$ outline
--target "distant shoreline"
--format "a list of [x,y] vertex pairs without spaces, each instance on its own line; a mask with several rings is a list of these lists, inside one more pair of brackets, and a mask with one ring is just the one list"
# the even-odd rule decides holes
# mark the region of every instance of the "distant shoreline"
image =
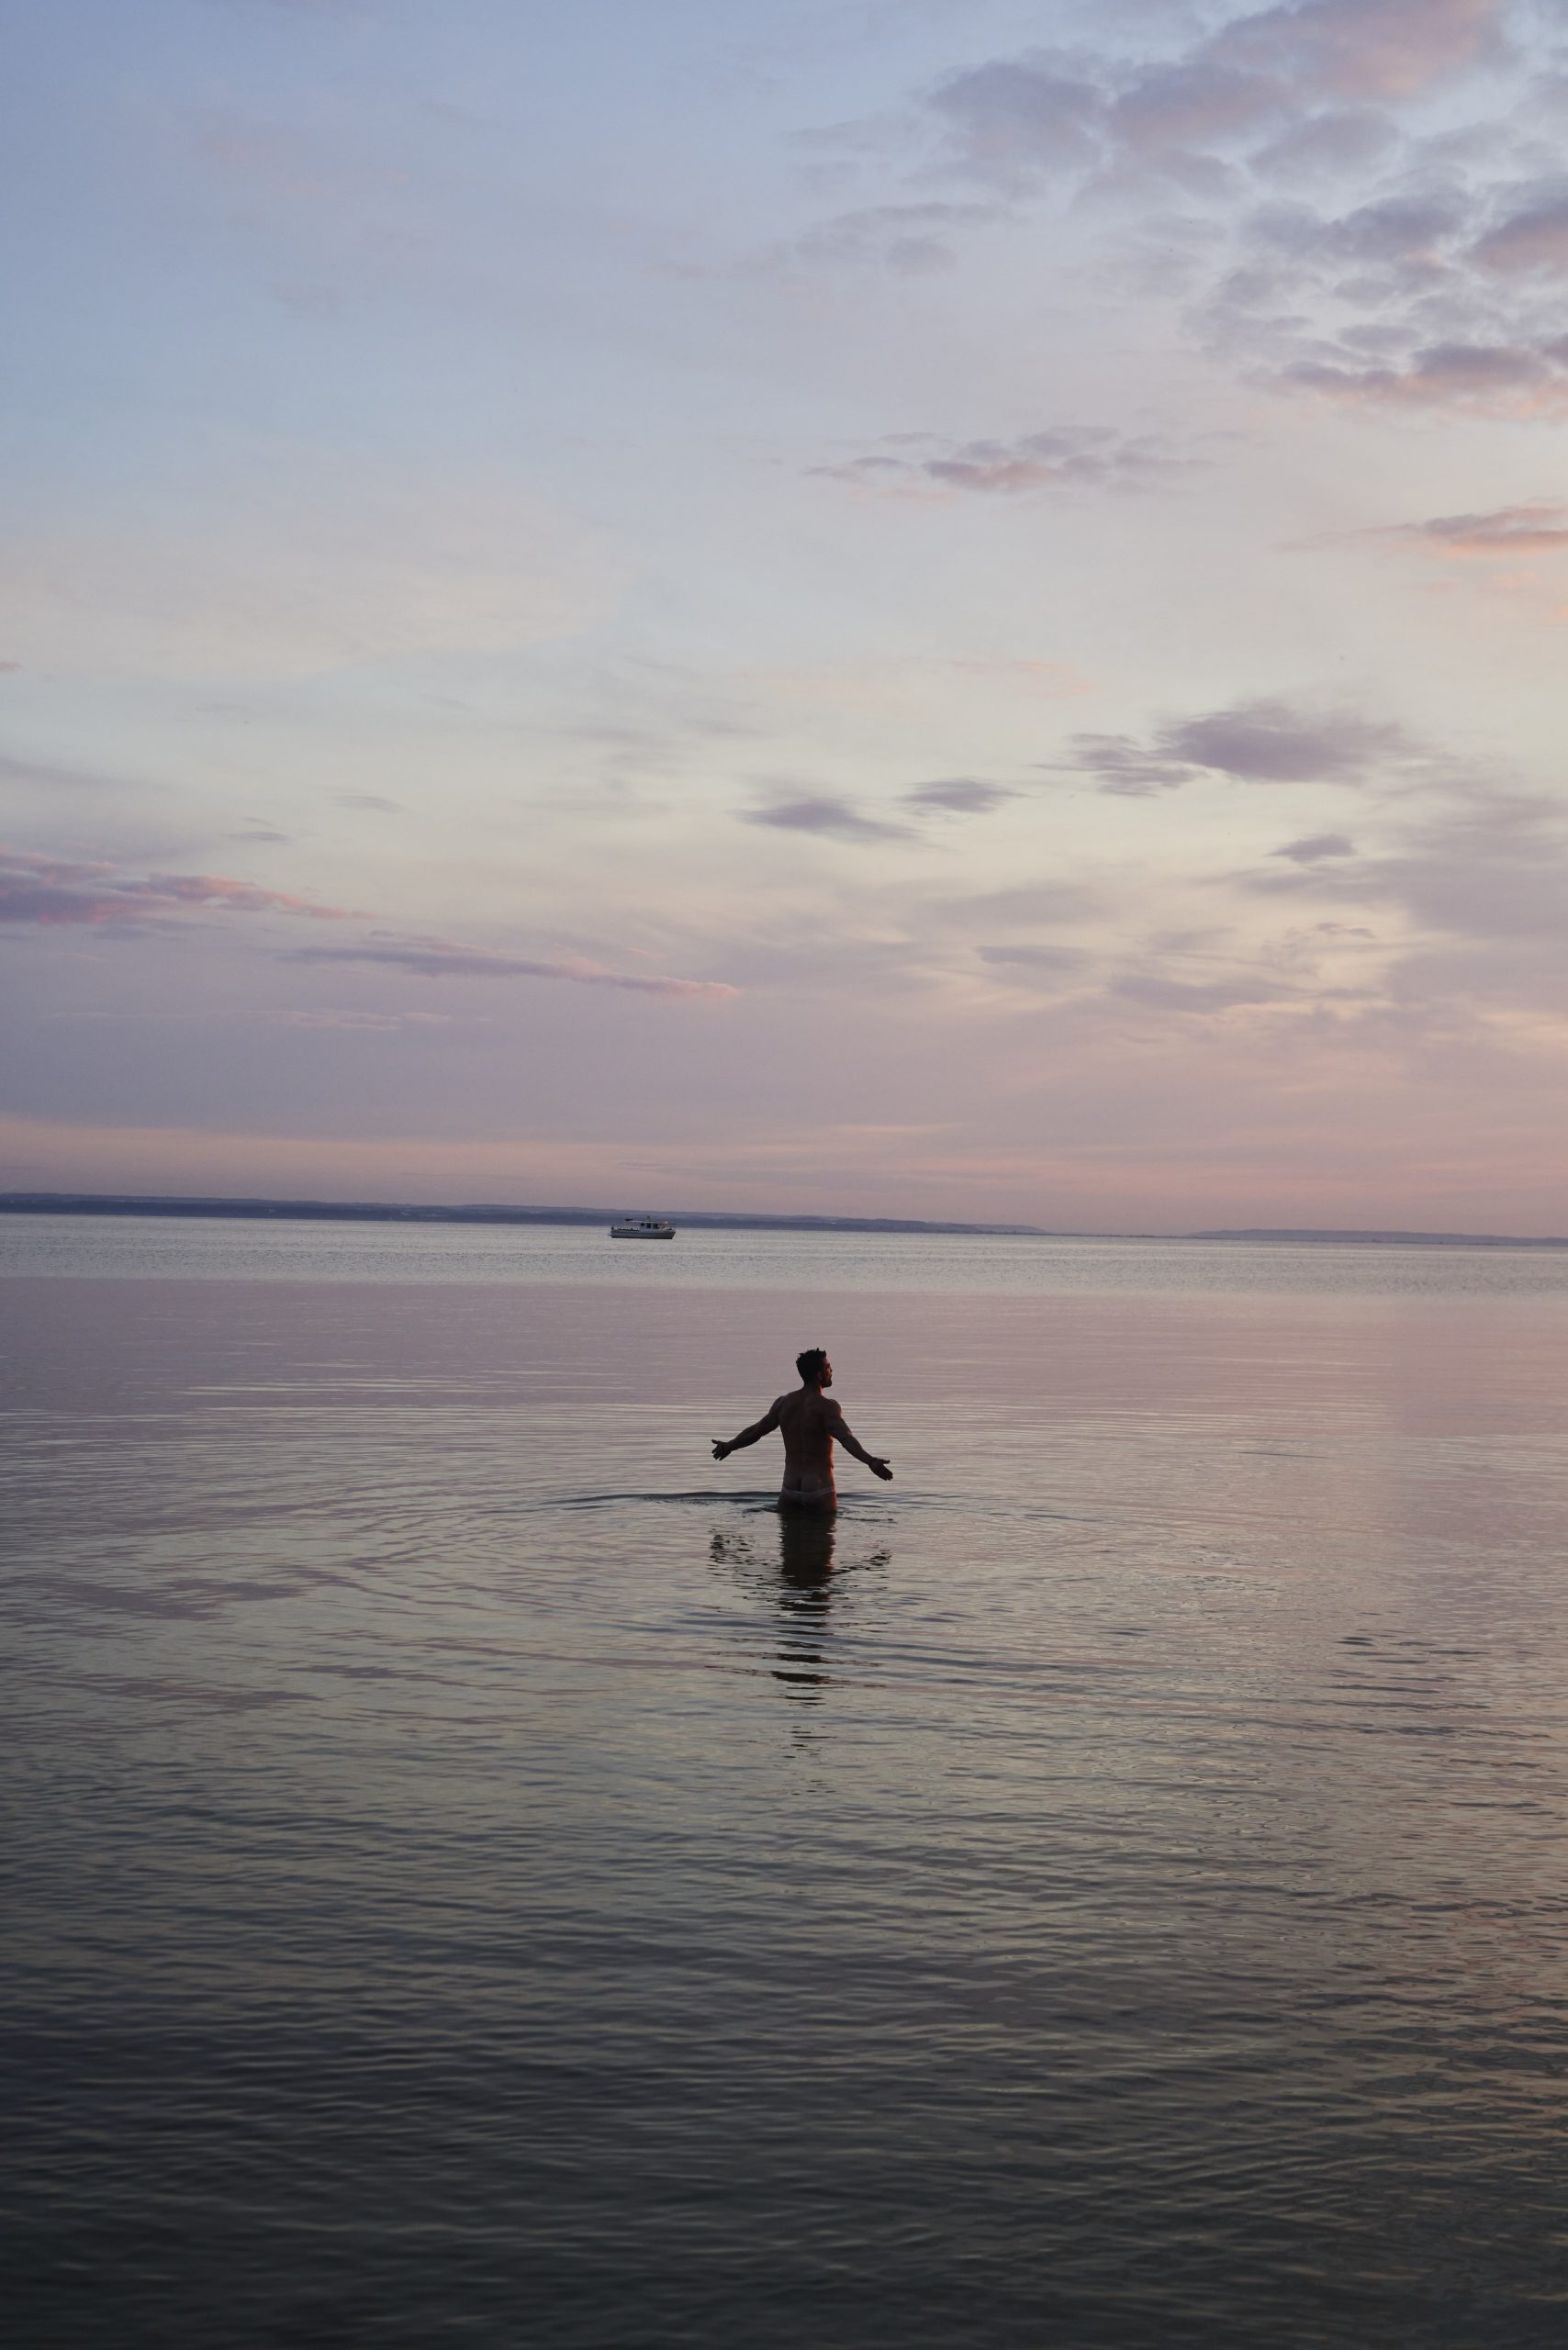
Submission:
[[[451,1225],[607,1226],[627,1212],[622,1209],[477,1203],[464,1205],[168,1195],[86,1194],[18,1192],[0,1194],[0,1214],[109,1215],[222,1219]],[[1095,1233],[1021,1225],[670,1210],[663,1211],[676,1225],[698,1229],[1149,1241],[1370,1247],[1440,1247],[1539,1249],[1568,1248],[1568,1237],[1389,1230],[1280,1228],[1217,1229],[1182,1234]]]

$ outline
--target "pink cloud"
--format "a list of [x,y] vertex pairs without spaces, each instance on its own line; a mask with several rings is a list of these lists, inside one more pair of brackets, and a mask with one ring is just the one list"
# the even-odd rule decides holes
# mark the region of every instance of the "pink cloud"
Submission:
[[1226,66],[1285,74],[1307,90],[1342,99],[1396,100],[1414,96],[1445,76],[1474,64],[1499,43],[1501,0],[1307,0],[1305,6],[1274,7],[1234,22],[1208,44],[1208,54]]
[[361,918],[353,912],[220,876],[165,874],[129,878],[109,862],[58,860],[32,853],[0,848],[0,922],[39,926],[138,926],[188,911],[212,908],[242,912],[283,912],[314,920],[342,921]]
[[1432,346],[1417,353],[1408,366],[1358,368],[1304,362],[1286,369],[1278,380],[1284,388],[1296,388],[1350,404],[1414,408],[1451,406],[1522,419],[1560,414],[1568,404],[1568,375],[1562,364],[1566,353],[1560,343],[1534,348],[1506,345],[1451,343]]
[[[215,874],[162,874],[129,878],[111,862],[68,860],[0,847],[0,923],[48,928],[75,926],[126,930],[156,927],[174,917],[201,912],[281,914],[315,922],[365,922],[370,915]],[[521,957],[431,936],[374,934],[361,945],[296,951],[287,959],[303,962],[381,964],[431,978],[463,976],[560,979],[668,998],[730,998],[739,991],[727,982],[658,975],[628,975],[584,957],[548,959]]]
[[1436,517],[1426,520],[1356,534],[1361,537],[1424,546],[1441,557],[1465,560],[1515,558],[1522,554],[1554,554],[1568,550],[1568,508],[1544,505],[1523,505],[1483,512]]

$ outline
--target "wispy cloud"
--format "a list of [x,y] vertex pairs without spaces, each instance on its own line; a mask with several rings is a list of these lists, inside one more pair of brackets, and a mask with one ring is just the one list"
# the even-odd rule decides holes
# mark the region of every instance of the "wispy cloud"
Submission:
[[94,790],[120,789],[124,778],[78,767],[21,756],[0,755],[0,781],[47,789]]
[[155,874],[135,878],[108,862],[64,860],[17,850],[0,849],[0,922],[50,927],[72,925],[135,929],[195,912],[282,913],[309,920],[339,922],[360,919],[353,912],[225,877],[204,874]]
[[553,959],[527,957],[431,937],[375,936],[353,946],[295,949],[286,959],[309,964],[369,964],[392,968],[431,979],[453,978],[537,979],[619,990],[657,997],[726,999],[740,991],[727,982],[619,972],[584,958]]
[[[0,924],[46,929],[74,927],[125,934],[145,933],[206,915],[272,915],[315,923],[365,923],[369,914],[220,875],[179,873],[133,874],[108,859],[80,860],[0,847]],[[281,960],[308,964],[386,966],[432,979],[461,977],[556,979],[659,997],[729,998],[739,991],[728,982],[622,972],[582,956],[554,958],[524,957],[431,935],[375,932],[355,943],[285,950]]]
[[1299,838],[1284,845],[1271,853],[1276,857],[1287,860],[1298,866],[1320,865],[1324,860],[1350,856],[1354,854],[1354,845],[1349,837],[1340,834],[1323,834]]
[[1568,506],[1527,504],[1484,511],[1435,517],[1416,522],[1385,526],[1352,534],[1358,538],[1419,545],[1445,557],[1494,559],[1557,553],[1568,549]]
[[402,1034],[411,1030],[444,1028],[452,1024],[452,1015],[431,1012],[347,1010],[330,1008],[295,1010],[266,1015],[291,1028],[318,1033]]
[[614,599],[613,567],[602,538],[508,481],[380,471],[349,459],[334,468],[300,457],[267,472],[266,489],[192,476],[167,495],[168,520],[151,524],[126,504],[15,535],[0,592],[0,641],[39,669],[72,674],[303,677],[390,661],[495,652],[572,634]]
[[1540,346],[1454,342],[1420,347],[1403,364],[1363,366],[1301,359],[1281,370],[1279,385],[1357,405],[1402,408],[1448,408],[1525,419],[1556,416],[1568,408],[1568,336]]
[[883,841],[906,835],[908,828],[861,815],[847,800],[836,795],[822,794],[772,802],[743,812],[743,822],[784,831],[864,843]]
[[1010,789],[975,778],[955,778],[913,787],[901,794],[902,801],[917,813],[930,811],[969,815],[989,813],[1018,795]]
[[1204,1014],[1279,1002],[1294,991],[1267,978],[1242,978],[1208,981],[1186,980],[1154,972],[1126,974],[1111,981],[1108,992],[1114,998],[1156,1011]]
[[1197,770],[1186,762],[1172,761],[1129,734],[1079,732],[1070,739],[1068,759],[1048,765],[1075,771],[1092,778],[1100,791],[1119,797],[1144,798],[1179,788],[1194,779]]
[[1297,896],[1342,904],[1384,904],[1401,910],[1418,931],[1488,940],[1560,940],[1568,930],[1568,815],[1557,802],[1513,793],[1460,793],[1448,807],[1417,822],[1372,854],[1310,861],[1305,870],[1258,873],[1249,886],[1264,896]]
[[1087,959],[1080,950],[1056,946],[1046,946],[1025,943],[997,943],[979,946],[975,950],[978,959],[1010,973],[1021,972],[1036,982],[1059,979],[1081,968]]
[[1188,461],[1177,459],[1148,436],[1129,436],[1106,426],[1058,427],[1006,440],[984,439],[958,442],[924,434],[900,434],[854,457],[812,468],[813,474],[882,495],[972,494],[1008,497],[1073,488],[1127,490],[1147,488],[1183,470]]

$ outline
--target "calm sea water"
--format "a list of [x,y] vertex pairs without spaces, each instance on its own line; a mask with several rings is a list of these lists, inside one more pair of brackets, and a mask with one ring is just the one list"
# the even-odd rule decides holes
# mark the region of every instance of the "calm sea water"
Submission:
[[[10,2331],[18,2343],[179,2350],[291,2344],[804,2350],[806,2345],[1560,2344],[1567,2329],[1568,1259],[1503,1253],[707,1235],[643,1248],[578,1232],[0,1219],[8,1732],[6,1985]],[[891,1488],[847,1463],[836,1526],[791,1530],[766,1507],[777,1448],[712,1464],[706,1442],[751,1418],[821,1341],[857,1433],[895,1463]]]

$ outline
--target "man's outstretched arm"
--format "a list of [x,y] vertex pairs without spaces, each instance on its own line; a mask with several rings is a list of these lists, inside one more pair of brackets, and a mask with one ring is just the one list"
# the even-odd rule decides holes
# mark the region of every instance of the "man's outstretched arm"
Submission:
[[891,1481],[892,1472],[886,1460],[868,1452],[854,1436],[843,1416],[842,1409],[834,1403],[829,1405],[829,1419],[832,1434],[835,1440],[854,1457],[871,1469],[874,1474],[885,1481]]
[[777,1400],[764,1416],[730,1440],[712,1440],[713,1459],[722,1461],[732,1451],[752,1446],[778,1424],[778,1405]]

